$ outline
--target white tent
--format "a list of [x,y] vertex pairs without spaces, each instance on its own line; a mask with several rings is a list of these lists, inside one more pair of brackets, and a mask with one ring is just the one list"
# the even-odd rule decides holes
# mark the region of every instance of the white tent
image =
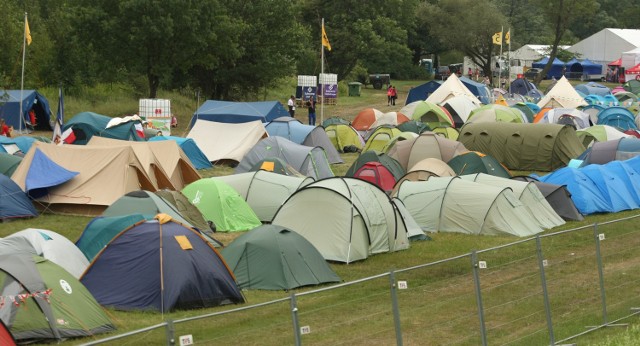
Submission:
[[458,96],[464,96],[468,98],[475,104],[479,106],[482,104],[478,98],[465,86],[455,74],[451,74],[446,81],[441,84],[432,94],[430,94],[426,101],[438,104],[440,104],[446,101],[451,98]]
[[626,68],[624,69],[629,69],[636,66],[636,65],[640,64],[640,48],[636,48],[631,50],[623,52],[621,58],[621,67]]
[[258,120],[244,123],[222,123],[198,119],[188,134],[186,138],[192,138],[205,155],[209,161],[214,162],[222,160],[230,160],[239,162],[244,156],[260,139],[268,137],[267,133],[262,122]]
[[553,87],[537,104],[541,108],[576,108],[588,105],[588,104],[578,93],[566,78],[565,76],[562,76]]
[[[596,63],[600,63],[605,65],[620,58],[621,54],[634,49],[640,47],[640,30],[636,29],[627,29],[605,28],[568,48],[568,51],[573,52]],[[623,66],[628,68],[636,65],[625,66],[623,63]]]

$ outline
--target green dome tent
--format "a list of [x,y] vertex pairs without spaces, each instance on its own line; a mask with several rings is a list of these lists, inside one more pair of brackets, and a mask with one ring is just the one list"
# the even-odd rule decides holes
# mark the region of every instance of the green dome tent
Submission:
[[225,232],[243,231],[250,230],[262,224],[254,212],[239,194],[231,186],[219,179],[215,178],[204,178],[190,184],[185,187],[182,192],[189,200],[193,204],[198,208],[206,220],[213,221],[216,226],[218,231]]
[[364,141],[360,133],[349,124],[335,123],[336,124],[331,124],[325,127],[325,131],[330,141],[339,152],[354,152],[361,151],[364,146]]
[[512,175],[501,163],[491,156],[478,152],[472,151],[470,152],[463,153],[451,159],[448,164],[457,175],[461,175],[477,173],[484,173],[495,176],[506,178],[510,178]]
[[238,286],[243,289],[287,290],[304,286],[341,281],[314,246],[302,236],[291,230],[274,224],[260,226],[242,235],[220,252],[235,275]]
[[[41,257],[25,253],[8,252],[3,250],[0,256],[0,282],[4,282],[0,293],[4,299],[15,299],[16,303],[6,302],[0,309],[2,320],[18,342],[33,342],[45,340],[56,340],[61,341],[66,338],[88,336],[111,331],[115,328],[100,306],[86,288],[78,280],[65,270],[52,262]],[[27,296],[24,301],[20,300],[19,295]]]

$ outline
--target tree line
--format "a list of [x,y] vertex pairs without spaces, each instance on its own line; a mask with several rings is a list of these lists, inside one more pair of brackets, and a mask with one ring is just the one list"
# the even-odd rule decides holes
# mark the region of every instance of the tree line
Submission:
[[[321,25],[322,17],[332,50],[325,52],[325,72],[336,73],[339,79],[361,80],[371,73],[389,73],[396,79],[426,78],[417,63],[422,57],[435,57],[435,64],[458,62],[467,55],[489,75],[491,56],[498,55],[499,47],[492,42],[492,35],[503,28],[511,31],[511,47],[513,51],[524,44],[572,44],[605,28],[635,28],[640,8],[631,0],[291,0],[0,0],[0,80],[4,89],[19,89],[21,80],[24,16],[27,12],[32,43],[25,48],[25,87],[62,86],[69,92],[100,83],[133,85],[146,97],[155,97],[159,88],[199,90],[205,98],[233,100],[258,95],[288,76],[320,74]],[[550,54],[559,54],[555,48]]]

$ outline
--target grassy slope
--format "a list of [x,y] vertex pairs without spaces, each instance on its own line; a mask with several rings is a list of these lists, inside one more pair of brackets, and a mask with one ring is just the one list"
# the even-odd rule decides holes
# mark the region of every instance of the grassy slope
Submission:
[[[457,234],[433,234],[433,241],[413,243],[411,249],[397,253],[376,255],[367,260],[347,266],[334,264],[331,265],[344,281],[350,281],[388,271],[394,268],[403,268],[458,255],[477,249],[482,249],[515,241],[514,237],[473,237]],[[65,96],[65,101],[67,120],[77,113],[83,111],[90,111],[113,116],[136,113],[138,100],[129,96],[130,91],[114,87],[104,90],[92,90],[82,97]],[[384,90],[375,90],[370,87],[363,89],[360,97],[339,97],[337,105],[324,106],[324,118],[337,115],[351,120],[362,108],[373,107],[385,112],[401,109],[407,92],[413,86],[422,84],[416,81],[393,81],[399,92],[398,104],[394,107],[386,105],[386,94]],[[49,229],[62,234],[75,241],[91,218],[45,214],[37,218],[6,223],[0,227],[0,238],[27,227]],[[179,117],[179,126],[173,134],[184,136],[187,132],[186,126],[197,105],[197,100],[172,92],[162,92],[157,97],[171,99],[173,112]],[[118,328],[118,333],[155,324],[162,320],[162,316],[157,314],[109,311]],[[249,303],[255,303],[288,296],[287,292],[246,291],[246,296]],[[266,92],[265,100],[277,99],[284,103],[294,87],[295,80],[282,82],[282,89]],[[633,214],[635,212],[627,212],[616,215],[611,214],[587,217],[583,222],[571,222],[562,228],[571,228]],[[344,154],[345,164],[333,165],[335,175],[342,175],[356,158],[356,154]],[[231,167],[217,166],[209,170],[201,171],[202,176],[219,176],[233,173]],[[164,318],[181,318],[200,314],[204,311],[181,311],[165,315]],[[57,97],[57,90],[41,90],[49,99],[55,112]],[[221,240],[226,243],[231,242],[238,234],[221,235]],[[306,110],[300,109],[296,117],[302,121],[306,120]],[[347,95],[345,85],[340,85],[340,95]],[[83,340],[67,342],[75,345]],[[259,337],[251,343],[261,343]],[[318,109],[318,120],[322,117]],[[208,308],[207,312],[217,310]]]

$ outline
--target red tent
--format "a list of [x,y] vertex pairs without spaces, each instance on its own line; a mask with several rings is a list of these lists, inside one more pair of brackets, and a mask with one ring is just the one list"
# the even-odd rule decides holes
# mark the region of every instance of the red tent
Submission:
[[372,161],[366,163],[355,172],[354,177],[363,180],[370,182],[376,185],[385,191],[391,191],[396,183],[395,177],[393,175],[386,166],[379,162]]
[[16,344],[15,340],[13,336],[8,329],[2,320],[0,320],[0,345],[7,346],[15,346]]
[[640,64],[637,65],[629,69],[627,69],[625,70],[625,74],[640,74]]
[[618,59],[612,62],[607,64],[609,66],[621,66],[621,58]]

